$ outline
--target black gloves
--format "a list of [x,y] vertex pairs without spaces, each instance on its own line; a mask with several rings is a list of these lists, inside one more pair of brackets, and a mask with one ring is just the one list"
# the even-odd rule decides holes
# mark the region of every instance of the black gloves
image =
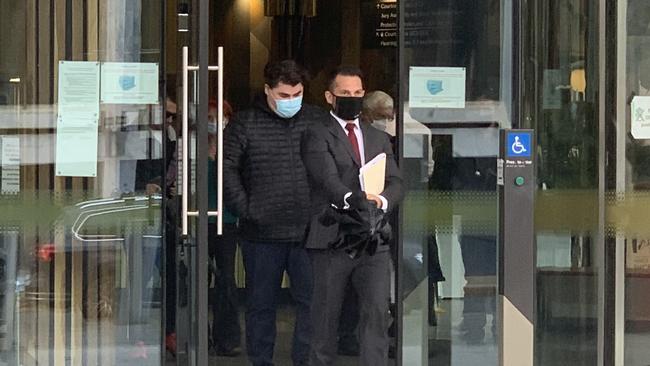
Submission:
[[325,226],[330,226],[338,223],[338,235],[328,246],[335,250],[344,250],[354,257],[359,257],[364,251],[370,255],[375,254],[379,245],[387,244],[391,237],[391,228],[388,222],[388,218],[384,211],[378,208],[371,202],[366,199],[365,193],[361,192],[357,192],[348,198],[349,209],[340,209],[330,206],[323,212],[319,218],[320,223]]
[[347,202],[350,207],[350,209],[366,209],[369,205],[369,203],[366,197],[366,193],[362,191],[356,191],[351,193],[353,194],[349,198],[348,196]]

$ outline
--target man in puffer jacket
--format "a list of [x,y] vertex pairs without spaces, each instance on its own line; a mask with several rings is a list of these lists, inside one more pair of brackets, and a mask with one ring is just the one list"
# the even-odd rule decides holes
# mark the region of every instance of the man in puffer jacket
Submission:
[[292,346],[293,365],[307,365],[311,329],[309,312],[312,289],[312,275],[310,259],[302,245],[310,215],[310,194],[306,170],[301,159],[301,137],[308,127],[326,118],[325,112],[316,107],[302,104],[306,72],[292,60],[268,64],[265,69],[265,95],[257,100],[252,108],[235,115],[226,128],[224,138],[224,192],[226,207],[240,218],[240,231],[246,276],[247,303],[246,316],[246,340],[249,360],[255,366],[271,365],[276,334],[276,303],[285,269],[291,280],[291,293],[296,305],[296,321]]

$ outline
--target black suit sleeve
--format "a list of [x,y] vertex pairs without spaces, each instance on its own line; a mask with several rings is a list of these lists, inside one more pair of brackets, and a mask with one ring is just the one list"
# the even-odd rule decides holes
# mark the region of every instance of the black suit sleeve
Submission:
[[383,136],[382,150],[386,155],[387,158],[386,163],[386,172],[384,190],[381,194],[388,202],[388,207],[390,211],[402,202],[404,195],[403,181],[401,173],[397,165],[390,140],[387,136]]
[[302,141],[302,154],[303,160],[313,185],[312,189],[320,190],[324,191],[329,202],[343,208],[344,203],[343,201],[345,194],[353,191],[341,181],[338,169],[327,140],[328,131],[323,127],[319,125],[309,128],[306,132]]
[[248,218],[248,198],[242,177],[242,169],[246,153],[247,145],[246,130],[244,124],[235,117],[230,122],[224,130],[224,144],[223,175],[224,199],[227,208],[237,216],[241,218]]

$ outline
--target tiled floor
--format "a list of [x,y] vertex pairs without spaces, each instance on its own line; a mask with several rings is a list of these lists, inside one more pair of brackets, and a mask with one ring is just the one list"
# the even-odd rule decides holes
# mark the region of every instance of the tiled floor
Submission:
[[[294,319],[291,307],[287,305],[280,308],[278,312],[277,321],[277,334],[274,358],[275,364],[279,366],[289,366],[292,364],[290,355],[291,349],[291,341],[293,333]],[[211,365],[220,366],[248,366],[247,359],[245,353],[245,344],[242,344],[243,351],[242,355],[235,357],[210,357]],[[341,356],[337,362],[336,366],[357,366],[357,358]],[[167,361],[167,366],[175,365],[174,361],[168,354]],[[239,323],[244,325],[243,317]],[[245,333],[242,330],[242,335]]]
[[[484,341],[477,344],[468,344],[462,339],[462,335],[458,327],[462,319],[462,300],[449,300],[442,306],[445,310],[439,313],[438,327],[429,327],[428,364],[432,366],[454,366],[497,365],[497,349],[494,337],[489,330],[491,314],[488,318],[488,330]],[[290,306],[285,306],[278,311],[278,335],[276,340],[275,359],[275,364],[279,366],[291,365],[290,356],[290,345],[293,327],[293,316]],[[211,358],[211,364],[221,366],[247,366],[246,356],[243,354],[237,358],[217,357]],[[354,357],[340,357],[335,366],[357,366],[358,360]],[[167,365],[174,365],[173,360],[169,359]],[[404,329],[404,332],[411,332],[415,329]],[[242,318],[241,325],[245,324]],[[394,365],[394,359],[390,363]]]
[[497,364],[498,351],[496,337],[491,331],[492,314],[487,315],[485,330],[486,330],[485,338],[481,341],[469,343],[463,336],[460,327],[462,320],[463,299],[443,300],[437,308],[437,327],[429,327],[429,341],[428,346],[429,366],[472,366],[476,365],[489,366]]
[[[459,299],[442,301],[437,312],[438,322],[437,327],[428,327],[429,341],[425,347],[415,348],[416,352],[428,348],[428,352],[417,365],[444,366],[454,366],[497,365],[497,343],[490,329],[492,315],[488,315],[485,338],[481,342],[469,344],[464,338],[459,326],[462,320],[463,301]],[[160,349],[156,344],[159,338],[159,330],[156,325],[146,323],[125,325],[111,321],[113,338],[92,339],[88,338],[84,340],[85,344],[102,345],[98,347],[86,347],[85,357],[101,360],[108,358],[115,360],[106,364],[147,366],[160,365]],[[536,340],[536,366],[583,366],[596,364],[595,334],[593,329],[570,327],[562,322],[554,328],[539,328]],[[290,366],[290,345],[294,321],[291,306],[282,306],[278,313],[278,332],[275,354],[275,364],[279,366]],[[625,366],[650,366],[650,332],[625,333]],[[26,357],[36,357],[38,352],[52,352],[45,348],[38,348],[33,344],[28,342],[19,345],[23,359],[18,360],[15,353],[0,350],[0,366],[31,363]],[[416,332],[428,329],[420,322],[409,322],[409,316],[419,316],[416,309],[410,314],[405,314],[404,322],[408,326],[404,330],[405,338],[411,337],[419,340]],[[228,366],[248,366],[245,354],[235,358],[215,357],[211,359],[210,365]],[[358,364],[357,359],[352,357],[340,357],[336,366],[352,366]],[[88,322],[84,326],[89,335],[94,327],[108,327],[103,323]],[[166,365],[175,365],[175,360],[166,354]],[[159,319],[158,314],[151,314],[152,319]],[[143,344],[138,345],[137,339],[145,340]],[[118,343],[117,339],[131,339]],[[26,311],[22,316],[31,316]],[[410,363],[405,363],[406,366],[416,365]],[[405,348],[405,355],[410,351]]]

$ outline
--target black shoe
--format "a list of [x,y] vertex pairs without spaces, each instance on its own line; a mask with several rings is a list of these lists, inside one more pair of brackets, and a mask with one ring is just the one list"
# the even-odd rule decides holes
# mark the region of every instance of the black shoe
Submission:
[[345,343],[341,343],[338,345],[338,349],[337,351],[338,355],[347,356],[359,356],[360,352],[359,342],[343,342]]
[[226,357],[238,357],[242,352],[240,348],[238,347],[227,348],[223,347],[216,346],[211,349],[211,353],[213,356]]

